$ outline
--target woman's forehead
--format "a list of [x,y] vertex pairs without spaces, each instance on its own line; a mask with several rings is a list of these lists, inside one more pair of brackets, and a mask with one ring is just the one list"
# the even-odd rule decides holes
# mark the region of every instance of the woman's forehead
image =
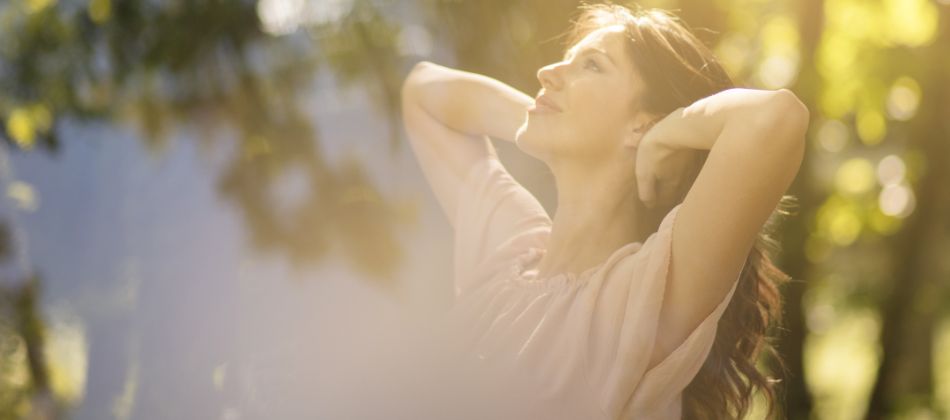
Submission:
[[596,29],[588,34],[571,48],[576,52],[584,48],[600,46],[608,51],[614,58],[619,58],[621,53],[624,51],[623,44],[625,37],[625,27],[621,25],[613,25]]
[[591,48],[602,51],[609,55],[613,63],[618,66],[621,70],[629,70],[630,68],[628,49],[625,45],[628,40],[625,27],[621,25],[613,25],[596,29],[588,34],[567,51],[565,53],[565,58],[572,53],[577,54],[586,49]]
[[585,49],[592,48],[603,50],[611,57],[613,62],[618,66],[622,73],[629,73],[634,81],[635,88],[642,83],[639,73],[633,65],[626,44],[629,40],[625,27],[618,24],[599,28],[588,34],[574,45],[565,55],[569,54],[572,50],[575,54]]

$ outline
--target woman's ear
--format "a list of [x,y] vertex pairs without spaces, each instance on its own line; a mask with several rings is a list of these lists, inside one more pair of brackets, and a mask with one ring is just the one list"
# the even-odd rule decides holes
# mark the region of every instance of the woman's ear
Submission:
[[644,135],[660,120],[656,117],[651,115],[649,116],[643,116],[635,119],[627,131],[625,138],[624,145],[630,147],[636,148]]

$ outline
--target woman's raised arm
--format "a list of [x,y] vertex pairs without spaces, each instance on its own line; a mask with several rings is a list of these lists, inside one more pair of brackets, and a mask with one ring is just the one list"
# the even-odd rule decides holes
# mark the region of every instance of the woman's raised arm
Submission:
[[730,89],[700,100],[671,114],[659,122],[640,140],[642,149],[646,143],[664,141],[667,147],[710,149],[708,158],[682,202],[672,230],[671,272],[660,317],[663,330],[668,332],[657,345],[667,354],[677,347],[722,300],[739,276],[759,233],[798,173],[804,155],[810,110],[791,92],[785,89],[774,91],[746,89]]
[[458,195],[473,165],[486,158],[497,156],[489,137],[512,141],[518,128],[523,122],[528,105],[534,101],[530,97],[496,80],[484,76],[452,69],[427,62],[421,62],[412,69],[402,86],[402,117],[410,145],[429,184],[452,226],[455,227]]
[[495,138],[513,142],[516,131],[525,120],[527,108],[534,102],[532,97],[498,80],[479,74],[446,67],[426,61],[422,61],[416,64],[405,81],[404,89],[411,89],[413,95],[423,109],[447,127],[469,135],[485,135]]

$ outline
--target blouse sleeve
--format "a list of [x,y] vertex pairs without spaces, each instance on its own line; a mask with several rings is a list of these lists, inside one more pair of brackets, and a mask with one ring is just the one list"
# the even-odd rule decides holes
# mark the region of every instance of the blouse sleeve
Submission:
[[469,171],[459,192],[455,224],[454,264],[455,268],[455,290],[456,296],[475,286],[527,248],[543,246],[543,237],[550,232],[551,221],[547,213],[535,197],[509,174],[497,157],[491,156],[477,162]]
[[[681,205],[678,204],[665,216],[657,230],[646,239],[639,250],[629,258],[617,264],[601,292],[604,303],[593,321],[592,343],[589,361],[593,381],[602,387],[600,406],[610,418],[663,418],[672,413],[679,413],[679,396],[699,370],[708,355],[716,335],[717,325],[735,290],[737,281],[721,301],[687,337],[663,360],[651,369],[647,368],[656,341],[659,318],[666,286],[672,248],[672,228]],[[670,418],[678,418],[678,414],[672,414]]]

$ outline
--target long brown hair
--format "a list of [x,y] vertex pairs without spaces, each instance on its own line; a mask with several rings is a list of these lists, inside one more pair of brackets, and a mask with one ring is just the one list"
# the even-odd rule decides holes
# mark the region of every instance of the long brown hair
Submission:
[[[765,398],[770,418],[776,410],[776,379],[757,369],[756,365],[761,356],[771,356],[784,375],[785,369],[778,353],[770,341],[772,332],[780,326],[782,298],[778,288],[791,278],[773,264],[772,259],[781,247],[773,236],[782,215],[789,215],[786,209],[794,204],[794,196],[784,195],[760,232],[741,273],[736,291],[721,318],[714,343],[707,358],[698,373],[683,391],[683,419],[701,419],[740,418],[749,413],[754,392],[760,391]],[[736,86],[709,48],[693,35],[690,28],[675,15],[660,9],[643,9],[637,6],[635,12],[624,6],[608,2],[604,4],[581,4],[565,40],[565,46],[573,46],[591,32],[604,26],[624,25],[628,39],[626,48],[645,84],[644,95],[637,100],[636,109],[662,116],[702,98]],[[665,209],[658,214],[666,214],[676,203],[681,202],[708,157],[708,151],[699,151],[694,167],[684,175],[686,179],[672,204],[659,202]]]

